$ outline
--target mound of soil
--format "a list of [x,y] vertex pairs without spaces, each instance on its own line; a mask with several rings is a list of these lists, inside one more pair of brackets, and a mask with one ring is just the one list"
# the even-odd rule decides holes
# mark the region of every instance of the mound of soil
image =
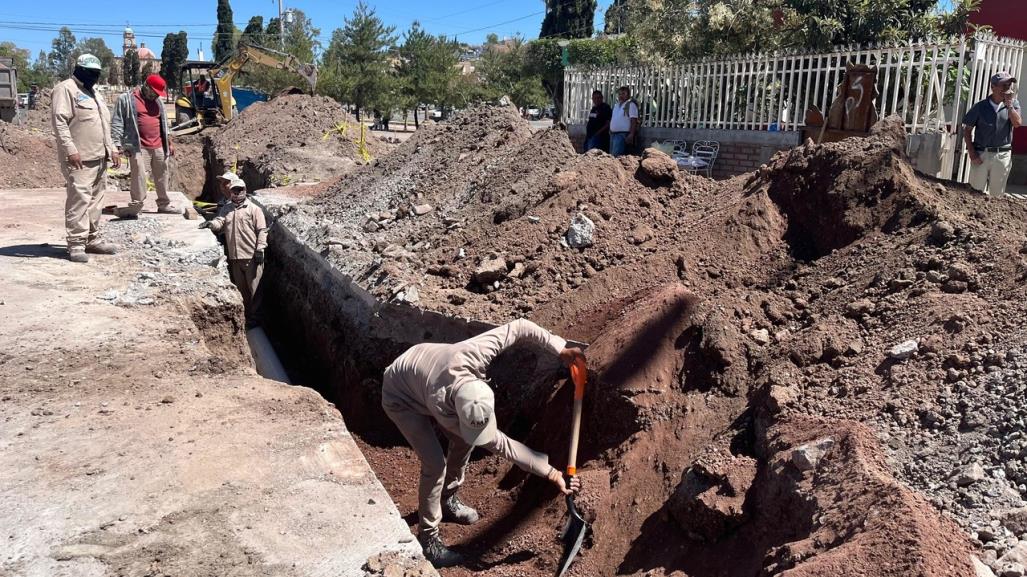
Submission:
[[[589,342],[590,377],[580,458],[600,488],[589,501],[595,523],[573,575],[634,574],[708,576],[799,575],[971,575],[970,552],[993,564],[1021,541],[1015,523],[994,522],[999,512],[1027,506],[1027,409],[1022,400],[1027,371],[1022,318],[1027,311],[1026,208],[1015,201],[976,196],[965,187],[926,179],[910,169],[898,119],[887,119],[868,137],[781,152],[754,175],[717,182],[681,173],[658,152],[616,159],[600,153],[562,155],[567,135],[554,129],[531,136],[509,110],[485,109],[420,132],[390,156],[283,218],[341,269],[384,298],[405,298],[417,287],[417,306],[498,322],[525,315],[567,337]],[[487,520],[474,527],[444,527],[443,535],[477,558],[475,564],[443,574],[540,575],[552,572],[561,549],[556,536],[565,509],[546,484],[490,457],[475,461],[462,494]],[[571,396],[567,384],[554,391],[537,391],[529,425],[516,410],[499,411],[500,427],[517,424],[516,436],[562,463]],[[367,446],[368,458],[404,513],[416,509],[417,461],[406,448]],[[682,526],[678,518],[686,505],[708,511],[711,527]],[[756,474],[717,470],[724,463],[754,463]],[[731,501],[706,492],[719,484]]]
[[[281,96],[266,102],[258,102],[248,107],[224,127],[209,135],[204,152],[208,169],[207,193],[214,192],[213,177],[227,170],[235,170],[251,190],[304,182],[329,180],[352,171],[365,162],[357,150],[361,127],[339,103],[326,97],[297,94]],[[372,158],[386,151],[371,133],[365,132],[365,145]]]
[[17,126],[0,121],[0,188],[48,188],[64,186],[65,180],[60,170],[54,137],[51,133]]

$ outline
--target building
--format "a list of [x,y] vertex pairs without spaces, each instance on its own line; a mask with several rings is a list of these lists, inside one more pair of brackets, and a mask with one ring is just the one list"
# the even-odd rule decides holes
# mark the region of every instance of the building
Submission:
[[120,79],[124,55],[130,50],[136,51],[140,61],[140,73],[147,71],[155,74],[160,72],[161,68],[161,59],[151,49],[146,46],[145,42],[137,44],[135,34],[132,28],[126,27],[123,32],[123,37],[122,54],[115,59],[115,64],[116,70],[113,76],[115,78]]

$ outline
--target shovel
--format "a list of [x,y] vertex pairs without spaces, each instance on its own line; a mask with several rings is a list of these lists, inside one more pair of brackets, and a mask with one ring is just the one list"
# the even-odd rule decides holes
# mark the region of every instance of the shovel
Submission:
[[[562,577],[569,568],[579,551],[588,528],[587,523],[575,506],[574,494],[566,495],[568,511],[568,521],[561,535],[561,539],[564,544],[564,550],[556,577]],[[582,403],[587,376],[587,370],[584,360],[579,358],[570,367],[571,377],[575,385],[571,435],[568,462],[566,472],[568,479],[576,476],[576,462],[582,407]]]

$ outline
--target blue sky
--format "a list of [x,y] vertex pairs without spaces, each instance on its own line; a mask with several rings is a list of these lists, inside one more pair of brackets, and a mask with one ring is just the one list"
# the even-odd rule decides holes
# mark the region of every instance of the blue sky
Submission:
[[[191,58],[197,58],[197,49],[202,46],[209,59],[211,39],[216,23],[216,0],[177,0],[173,2],[94,0],[42,0],[41,4],[25,1],[8,0],[0,4],[0,41],[11,40],[21,47],[30,49],[34,58],[41,49],[48,50],[61,25],[68,25],[79,39],[100,36],[117,55],[121,53],[121,31],[128,24],[135,30],[138,42],[144,42],[159,55],[165,33],[183,30],[189,33]],[[387,24],[395,26],[398,34],[407,29],[414,20],[419,20],[426,29],[435,34],[457,35],[461,42],[479,43],[491,32],[503,37],[520,33],[529,39],[538,35],[544,12],[544,0],[450,0],[446,2],[414,2],[399,0],[368,0]],[[285,5],[303,10],[320,30],[325,46],[333,29],[342,26],[344,18],[352,12],[357,0],[332,1],[326,0],[285,0]],[[278,0],[231,0],[235,22],[241,29],[252,15],[263,15],[266,21],[277,14]],[[612,0],[600,0],[596,20],[597,27],[601,27],[603,13]]]

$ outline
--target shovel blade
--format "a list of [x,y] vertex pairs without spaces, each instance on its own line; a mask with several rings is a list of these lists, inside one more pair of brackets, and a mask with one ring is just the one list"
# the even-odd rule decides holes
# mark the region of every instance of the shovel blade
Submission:
[[564,544],[564,551],[558,567],[557,577],[563,577],[576,557],[579,551],[588,528],[588,524],[580,514],[576,508],[572,497],[568,495],[567,500],[569,514],[567,524],[564,529],[561,538]]

